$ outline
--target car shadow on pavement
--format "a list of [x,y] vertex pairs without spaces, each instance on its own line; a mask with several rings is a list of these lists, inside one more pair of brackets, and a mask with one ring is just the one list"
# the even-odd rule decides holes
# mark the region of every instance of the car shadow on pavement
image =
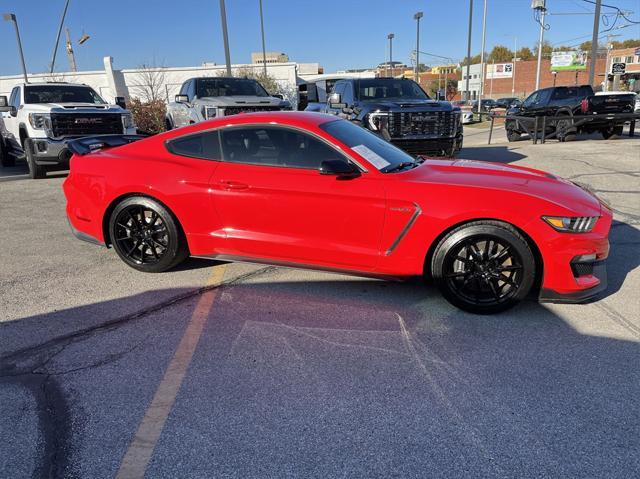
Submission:
[[528,157],[527,156],[516,151],[516,148],[504,146],[492,146],[473,147],[463,147],[459,154],[457,156],[461,159],[506,163],[513,163]]
[[608,296],[619,291],[627,275],[640,265],[640,231],[632,225],[614,219],[609,237],[610,247],[610,252],[607,261],[608,289],[602,294]]
[[[580,332],[554,308],[528,302],[497,316],[475,316],[452,308],[435,289],[417,282],[395,283],[322,274],[314,281],[285,269],[265,268],[251,278],[219,287],[197,348],[146,475],[152,477],[277,477],[285,470],[293,477],[425,477],[507,476],[512,477],[633,477],[640,468],[638,448],[640,377],[638,341],[604,336],[602,326],[581,325]],[[137,311],[135,305],[146,304],[155,291],[17,320],[0,325],[0,394],[4,401],[7,387],[24,388],[34,400],[18,402],[19,414],[37,417],[38,429],[25,439],[10,421],[16,414],[0,415],[0,460],[10,477],[21,477],[21,462],[31,452],[37,456],[37,471],[47,471],[55,477],[113,477],[197,304],[198,293],[177,288],[162,305]],[[33,346],[12,353],[11,339],[32,338]],[[57,321],[73,327],[73,333],[58,337]],[[104,316],[111,311],[131,310],[119,317]]]

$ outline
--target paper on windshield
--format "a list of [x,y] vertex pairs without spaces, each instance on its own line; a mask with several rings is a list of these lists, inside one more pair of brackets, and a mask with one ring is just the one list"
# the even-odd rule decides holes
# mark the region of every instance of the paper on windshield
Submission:
[[364,145],[363,144],[352,147],[352,151],[353,150],[364,158],[372,164],[379,170],[381,170],[391,164],[382,157]]

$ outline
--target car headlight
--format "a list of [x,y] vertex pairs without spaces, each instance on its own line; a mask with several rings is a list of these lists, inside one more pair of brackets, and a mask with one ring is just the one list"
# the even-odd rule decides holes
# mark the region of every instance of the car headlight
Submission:
[[367,122],[369,126],[372,130],[377,131],[388,128],[389,114],[388,112],[374,112],[367,115]]
[[51,130],[51,119],[50,114],[46,113],[30,113],[28,117],[31,125],[34,129],[40,129]]
[[561,232],[586,233],[592,231],[599,217],[566,217],[544,216],[541,218],[556,230]]
[[122,119],[123,127],[126,131],[126,129],[135,128],[136,125],[135,125],[132,114],[130,113],[125,113],[123,114],[122,115]]
[[217,108],[215,107],[206,107],[205,110],[205,118],[208,119],[215,118],[217,115]]

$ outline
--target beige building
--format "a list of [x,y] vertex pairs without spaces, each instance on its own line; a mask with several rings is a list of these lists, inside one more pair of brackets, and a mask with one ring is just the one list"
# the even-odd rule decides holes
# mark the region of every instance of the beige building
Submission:
[[[281,63],[285,63],[289,62],[289,58],[287,54],[280,52],[266,52],[266,64]],[[251,60],[252,64],[263,64],[263,52],[251,52]]]

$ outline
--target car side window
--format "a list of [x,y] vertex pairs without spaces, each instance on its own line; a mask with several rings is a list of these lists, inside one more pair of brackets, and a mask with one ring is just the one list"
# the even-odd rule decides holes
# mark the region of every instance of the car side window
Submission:
[[353,88],[351,83],[344,83],[343,103],[345,103],[349,105],[353,104]]
[[190,80],[182,84],[181,88],[179,92],[179,95],[186,95],[187,93],[187,89],[190,82]]
[[211,160],[220,160],[222,156],[220,149],[219,132],[216,130],[187,135],[169,140],[166,145],[168,151],[176,155],[202,159]]
[[194,100],[196,88],[196,80],[191,80],[188,85],[187,91],[187,95],[190,102]]
[[223,159],[228,162],[257,165],[297,168],[304,169],[318,169],[323,161],[331,159],[341,159],[342,155],[324,142],[307,134],[293,129],[278,127],[245,127],[225,129],[221,131]]
[[17,109],[20,105],[20,87],[14,87],[12,90],[9,101],[9,106],[13,106]]

